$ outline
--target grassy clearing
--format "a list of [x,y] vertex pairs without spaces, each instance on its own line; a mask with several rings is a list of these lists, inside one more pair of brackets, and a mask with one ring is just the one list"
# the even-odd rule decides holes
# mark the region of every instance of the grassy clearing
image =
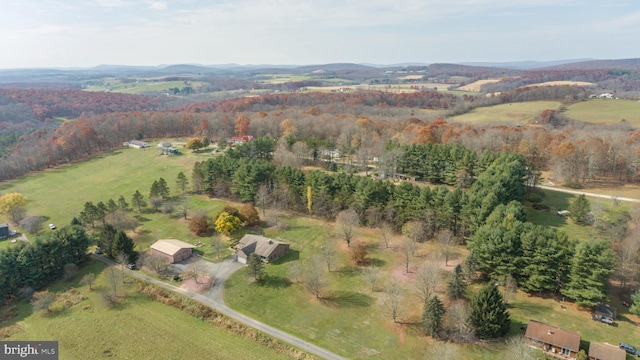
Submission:
[[502,78],[498,79],[488,79],[478,80],[472,83],[459,87],[458,90],[460,90],[468,92],[480,92],[481,88],[482,85],[490,83],[494,83],[499,82],[503,80]]
[[208,85],[204,82],[189,82],[186,84],[182,81],[163,81],[139,79],[138,82],[127,83],[123,83],[118,80],[114,79],[112,80],[106,80],[104,85],[87,86],[84,90],[89,91],[107,91],[125,93],[137,94],[149,92],[167,92],[172,88],[177,88],[181,89],[186,86],[190,86],[194,89],[198,87]]
[[470,112],[450,118],[450,120],[459,122],[476,123],[506,122],[516,124],[527,124],[535,121],[537,115],[545,109],[557,109],[562,103],[555,101],[533,101],[531,102],[526,102],[503,104],[487,107],[477,108]]
[[[128,288],[127,297],[118,305],[111,309],[106,307],[100,298],[97,288],[106,287],[103,274],[104,264],[95,262],[83,268],[77,279],[90,272],[99,275],[92,291],[86,286],[77,286],[77,280],[70,283],[59,281],[50,290],[58,293],[58,301],[53,305],[51,314],[44,315],[33,313],[29,304],[22,302],[0,309],[0,313],[6,316],[14,315],[0,323],[0,331],[8,331],[15,332],[5,340],[58,340],[60,348],[60,359],[101,359],[106,357],[138,359],[177,359],[186,357],[196,359],[212,358],[221,359],[244,359],[255,358],[257,354],[266,359],[284,359],[288,357],[225,329],[211,325],[186,314],[174,308],[148,299]],[[68,285],[75,289],[81,294],[75,298],[85,298],[71,307],[63,307],[60,301]]]
[[570,105],[563,114],[573,119],[587,122],[607,124],[614,124],[619,123],[624,119],[632,126],[636,127],[640,125],[640,102],[630,100],[594,99],[580,102]]
[[[53,223],[59,226],[69,224],[72,218],[81,212],[85,202],[106,202],[111,198],[115,200],[122,194],[130,204],[132,194],[138,189],[146,199],[152,182],[163,176],[173,194],[178,194],[175,183],[178,173],[182,171],[189,177],[194,163],[205,159],[211,155],[203,153],[199,154],[187,153],[179,156],[169,157],[159,155],[159,151],[154,147],[146,149],[123,149],[101,155],[83,162],[32,174],[17,180],[0,183],[0,192],[20,192],[28,199],[27,212],[32,215],[45,216],[45,223]],[[191,235],[188,226],[188,221],[181,219],[176,215],[171,216],[159,213],[143,213],[136,215],[141,225],[132,236],[142,251],[158,238],[174,238],[193,243],[200,241],[205,243],[205,257],[213,257],[208,238],[201,238]],[[188,202],[190,211],[203,210],[210,217],[227,203],[197,196],[189,196]],[[0,246],[11,246],[8,240],[1,240]],[[0,222],[6,222],[3,217]]]

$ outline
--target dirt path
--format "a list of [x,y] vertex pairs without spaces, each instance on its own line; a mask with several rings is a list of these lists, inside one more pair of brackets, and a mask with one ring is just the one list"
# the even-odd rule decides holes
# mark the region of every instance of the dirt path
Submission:
[[[234,262],[232,264],[226,261],[218,264],[207,262],[207,271],[212,271],[214,265],[224,264],[219,266],[220,272],[215,271],[218,274],[213,287],[207,294],[201,294],[195,293],[150,277],[138,271],[134,271],[125,269],[128,274],[132,276],[177,293],[209,306],[219,312],[246,325],[312,354],[319,357],[326,359],[344,360],[345,358],[278,329],[270,326],[238,312],[230,308],[224,303],[222,295],[225,280],[234,272],[241,268],[242,265]],[[92,254],[91,257],[95,259],[114,266],[114,262],[102,256]],[[221,277],[223,280],[218,284]]]
[[602,198],[611,199],[615,199],[620,201],[633,202],[640,202],[640,199],[638,199],[623,197],[613,196],[586,192],[577,190],[573,190],[548,186],[538,185],[537,187],[542,189],[567,193],[580,195],[584,194],[585,196]]

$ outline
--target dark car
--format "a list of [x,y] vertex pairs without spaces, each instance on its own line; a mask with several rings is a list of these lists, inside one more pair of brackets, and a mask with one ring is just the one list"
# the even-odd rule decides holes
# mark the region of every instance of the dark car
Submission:
[[618,347],[624,350],[628,353],[633,355],[640,356],[640,350],[636,349],[634,346],[624,343],[620,343]]
[[102,254],[102,250],[99,248],[98,247],[95,251],[95,254],[99,254],[98,255]]
[[127,264],[126,267],[131,270],[135,270],[137,268],[135,264],[131,263],[129,264]]

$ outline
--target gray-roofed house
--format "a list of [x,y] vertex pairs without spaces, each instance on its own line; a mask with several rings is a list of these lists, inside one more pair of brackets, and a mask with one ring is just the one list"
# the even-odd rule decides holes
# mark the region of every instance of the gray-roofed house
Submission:
[[595,342],[597,341],[590,341],[589,352],[588,356],[590,360],[626,360],[626,352],[622,349],[617,346],[605,343]]
[[152,244],[150,248],[150,254],[152,255],[161,256],[167,259],[171,263],[178,262],[188,258],[192,255],[192,249],[197,247],[193,245],[179,240],[173,239],[161,239]]
[[236,254],[238,262],[245,264],[250,255],[255,252],[264,260],[268,262],[271,262],[288,253],[290,244],[258,235],[245,234],[238,244]]
[[542,350],[549,356],[558,359],[575,359],[579,351],[580,341],[580,333],[562,329],[561,328],[533,320],[529,320],[525,334],[525,338],[531,346]]

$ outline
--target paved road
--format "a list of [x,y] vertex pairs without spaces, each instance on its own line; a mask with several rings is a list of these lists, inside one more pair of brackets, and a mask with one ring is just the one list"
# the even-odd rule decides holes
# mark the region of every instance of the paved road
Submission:
[[585,195],[591,197],[595,197],[602,198],[611,199],[615,198],[616,200],[630,202],[640,202],[640,199],[636,199],[632,198],[622,197],[606,195],[601,194],[589,193],[583,191],[560,188],[549,186],[538,185],[537,187],[542,189],[561,192],[580,195],[584,194]]
[[[241,268],[241,264],[225,260],[224,262],[216,264],[202,260],[205,271],[210,272],[217,276],[215,280],[213,288],[206,294],[198,294],[161,281],[148,276],[138,271],[133,271],[125,269],[130,275],[154,284],[161,287],[180,294],[207,305],[223,314],[244,324],[314,355],[326,359],[344,360],[345,358],[331,352],[292,335],[263,323],[238,312],[230,308],[224,303],[222,294],[225,280],[234,272]],[[102,256],[92,254],[91,256],[96,259],[115,266],[114,262]],[[178,264],[179,267],[185,264]]]

